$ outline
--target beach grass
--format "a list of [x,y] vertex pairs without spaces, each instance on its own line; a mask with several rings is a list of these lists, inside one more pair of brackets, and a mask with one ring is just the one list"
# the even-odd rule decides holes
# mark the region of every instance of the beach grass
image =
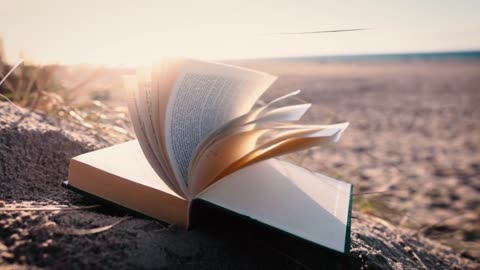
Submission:
[[[0,60],[0,78],[3,82],[0,86],[0,99],[13,103],[19,111],[23,112],[34,111],[54,116],[80,125],[86,128],[92,129],[100,135],[113,138],[117,142],[123,141],[134,138],[131,128],[127,110],[125,106],[111,106],[103,102],[105,96],[100,91],[92,92],[92,96],[85,98],[85,91],[96,78],[97,74],[94,70],[82,78],[79,78],[75,83],[62,81],[57,74],[62,66],[54,65],[36,65],[19,61],[16,65],[9,65]],[[7,78],[7,73],[11,73]]]

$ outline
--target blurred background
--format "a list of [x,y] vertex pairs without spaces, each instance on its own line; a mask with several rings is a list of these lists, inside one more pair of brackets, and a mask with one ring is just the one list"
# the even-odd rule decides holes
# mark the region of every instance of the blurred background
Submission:
[[[355,208],[449,245],[463,256],[479,260],[480,256],[480,38],[480,1],[369,1],[342,3],[335,1],[257,1],[253,2],[199,1],[14,1],[0,0],[0,80],[20,58],[25,61],[0,87],[1,101],[9,100],[26,109],[56,116],[82,125],[118,142],[134,138],[123,99],[121,77],[164,56],[186,56],[244,66],[278,75],[279,79],[263,98],[267,100],[296,89],[303,89],[300,99],[315,104],[305,120],[324,124],[348,120],[351,125],[339,144],[307,151],[284,157],[315,170],[353,183],[355,187]],[[339,29],[365,29],[356,31],[321,33],[314,32]]]
[[[333,1],[258,1],[251,3],[211,0],[201,1],[94,1],[90,0],[73,3],[55,0],[35,1],[1,1],[0,32],[8,49],[6,57],[10,61],[15,61],[21,52],[25,58],[41,63],[82,64],[95,64],[111,66],[145,64],[162,55],[183,55],[205,59],[229,59],[348,54],[426,52],[477,49],[480,43],[478,18],[477,14],[480,7],[478,1],[399,1],[383,1],[377,0],[344,4]],[[334,29],[348,29],[352,28],[368,28],[372,30],[348,33],[321,35],[285,35],[280,33],[303,32]]]

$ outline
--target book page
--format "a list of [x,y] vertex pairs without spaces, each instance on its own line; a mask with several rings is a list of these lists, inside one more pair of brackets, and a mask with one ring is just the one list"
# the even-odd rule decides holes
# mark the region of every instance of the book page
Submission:
[[[207,149],[217,142],[229,136],[233,136],[238,133],[250,131],[261,126],[268,129],[273,128],[286,129],[291,126],[282,121],[295,121],[301,118],[311,105],[312,104],[300,104],[298,105],[288,106],[268,111],[255,119],[244,124],[235,125],[232,123],[228,123],[228,128],[223,130],[220,132],[216,132],[203,141],[199,146],[194,153],[192,161],[190,162],[189,173],[193,171],[193,166],[197,163],[198,159],[202,158]],[[238,120],[236,119],[232,121]]]
[[348,123],[344,123],[342,124],[332,125],[332,127],[315,131],[309,131],[301,132],[300,134],[286,135],[281,138],[270,141],[258,147],[253,151],[232,164],[217,176],[213,181],[214,182],[223,177],[233,172],[258,162],[290,153],[307,149],[327,143],[337,141],[345,129],[348,125]]
[[274,81],[275,77],[267,74],[246,69],[219,64],[188,60],[183,66],[171,93],[170,99],[168,104],[165,124],[166,130],[166,141],[168,153],[177,180],[188,184],[188,167],[194,151],[205,136],[225,123],[249,111],[260,96]]
[[[176,185],[169,179],[156,156],[154,150],[157,146],[151,143],[156,140],[152,137],[151,124],[147,112],[145,111],[148,106],[145,102],[145,98],[141,98],[140,95],[139,83],[136,76],[125,76],[124,81],[127,97],[127,101],[130,117],[138,140],[144,154],[152,167],[155,171],[165,183],[170,188],[178,194],[182,196],[184,195],[182,191],[178,189]],[[148,134],[150,134],[150,140]]]
[[[250,122],[253,121],[261,116],[271,107],[280,101],[284,100],[292,96],[300,94],[300,90],[295,91],[280,97],[272,101],[265,105],[258,108],[254,108],[247,113],[230,121],[226,123],[222,126],[212,131],[201,143],[201,147],[207,147],[211,143],[217,140],[219,136],[225,136],[228,132],[232,130],[236,127],[245,125]],[[200,152],[201,148],[197,148],[197,152]]]
[[[142,123],[144,130],[146,138],[156,158],[156,160],[160,160],[160,147],[156,135],[156,125],[154,119],[158,112],[158,105],[156,101],[157,91],[152,91],[152,85],[151,68],[145,68],[137,71],[136,77],[138,85],[138,89],[135,93],[136,99],[138,103],[137,110],[142,119]],[[162,162],[158,162],[158,165],[162,167],[162,174],[165,174],[165,170]]]
[[[237,132],[243,132],[251,130],[256,127],[257,121],[263,119],[259,122],[268,122],[262,120],[289,121],[299,120],[310,107],[311,104],[301,104],[302,106],[297,105],[284,107],[281,111],[274,112],[276,108],[274,105],[280,101],[285,100],[300,93],[300,89],[273,100],[267,104],[253,109],[247,113],[228,122],[222,126],[213,130],[212,132],[201,141],[200,145],[196,148],[189,166],[189,173],[191,172],[194,164],[196,164],[198,158],[201,158],[203,152],[214,143],[225,137]],[[270,115],[264,119],[265,114],[269,114]]]
[[287,162],[274,159],[269,159],[232,173],[208,188],[198,195],[198,198],[252,219],[274,227],[288,233],[340,252],[349,252],[349,221],[351,194],[351,185],[347,183],[322,175],[310,171]]
[[162,61],[152,66],[151,76],[153,97],[154,107],[156,110],[153,116],[155,135],[159,147],[158,155],[158,159],[165,173],[171,181],[178,189],[182,191],[182,194],[186,194],[186,186],[182,181],[177,181],[167,152],[165,130],[165,124],[166,112],[171,91],[172,88],[177,78],[179,68],[181,67],[182,62],[175,59],[165,58]]
[[83,191],[154,218],[181,225],[187,226],[188,201],[170,188],[166,184],[153,169],[136,139],[128,142],[122,143],[74,157],[70,164],[68,185]]
[[[190,194],[196,194],[219,179],[233,172],[256,162],[291,152],[298,151],[325,143],[337,141],[339,137],[348,124],[327,125],[323,126],[293,125],[280,126],[279,123],[272,123],[270,127],[257,128],[244,132],[240,132],[220,140],[204,151],[191,171],[191,177],[195,180],[189,188]],[[258,144],[260,137],[273,132],[277,133],[274,137],[259,145]],[[230,149],[225,152],[224,149]]]

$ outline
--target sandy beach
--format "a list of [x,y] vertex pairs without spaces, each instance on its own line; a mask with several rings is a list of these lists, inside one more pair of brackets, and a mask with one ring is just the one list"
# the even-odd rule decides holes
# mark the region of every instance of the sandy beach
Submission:
[[[302,89],[297,100],[314,104],[304,121],[325,124],[347,121],[351,124],[339,143],[282,157],[311,169],[354,184],[354,208],[351,255],[339,259],[317,250],[307,253],[286,251],[260,241],[249,232],[200,230],[185,232],[161,222],[136,216],[102,233],[81,236],[68,234],[70,228],[88,229],[111,224],[129,213],[106,206],[76,211],[34,211],[0,212],[0,268],[5,265],[6,269],[59,268],[213,269],[276,269],[283,267],[294,269],[314,269],[326,265],[340,269],[360,268],[369,269],[427,269],[441,268],[476,269],[480,255],[480,121],[480,61],[326,62],[309,62],[276,60],[234,61],[233,63],[278,75],[279,79],[262,99],[267,101],[293,90]],[[74,205],[97,205],[95,201],[63,189],[60,185],[67,177],[69,159],[75,155],[112,144],[112,140],[100,137],[86,128],[38,114],[23,116],[5,102],[0,108],[0,207],[68,207]]]
[[280,77],[275,85],[265,95],[266,101],[289,90],[302,89],[301,99],[314,104],[305,121],[325,124],[346,121],[351,124],[339,143],[287,157],[315,171],[320,171],[353,183],[357,194],[381,192],[373,195],[359,195],[356,199],[356,207],[385,218],[400,226],[425,230],[429,236],[454,246],[457,251],[474,254],[476,258],[480,257],[480,153],[480,61],[432,61],[315,63],[295,62],[251,62],[244,65],[276,74]]

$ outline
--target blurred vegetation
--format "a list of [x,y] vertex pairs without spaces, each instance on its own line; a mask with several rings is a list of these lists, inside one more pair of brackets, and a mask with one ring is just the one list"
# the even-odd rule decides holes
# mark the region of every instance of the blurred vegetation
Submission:
[[[83,74],[82,78],[76,78],[75,82],[62,80],[58,74],[63,72],[64,67],[57,65],[35,65],[27,62],[17,67],[14,71],[4,82],[0,87],[1,100],[5,101],[7,98],[23,110],[34,111],[62,118],[96,131],[100,135],[108,135],[116,141],[124,141],[133,138],[130,126],[127,109],[123,106],[111,106],[104,103],[110,99],[110,89],[103,89],[97,90],[89,88],[96,79],[100,70],[94,69],[87,74]],[[6,63],[3,43],[0,37],[0,81],[14,67]]]

